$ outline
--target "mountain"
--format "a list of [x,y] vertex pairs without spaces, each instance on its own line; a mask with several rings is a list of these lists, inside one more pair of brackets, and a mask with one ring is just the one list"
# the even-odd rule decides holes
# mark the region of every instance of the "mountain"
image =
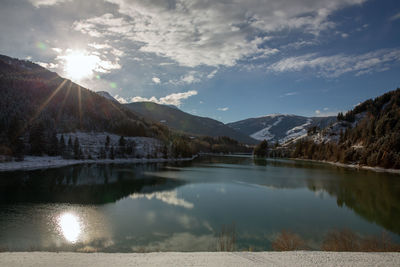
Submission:
[[171,107],[166,105],[162,105],[151,102],[135,102],[133,103],[125,104],[126,107],[138,114],[140,114],[146,119],[161,123],[171,128],[181,132],[199,136],[210,136],[215,137],[222,136],[226,136],[246,144],[254,144],[258,142],[256,140],[246,135],[235,130],[219,121],[204,117],[192,115],[182,111],[175,107]]
[[275,143],[275,142],[284,143],[290,140],[294,140],[307,134],[308,129],[313,127],[324,128],[336,121],[336,117],[306,117],[294,115],[274,114],[269,115],[257,118],[251,118],[227,124],[230,127],[257,140],[261,141],[265,139],[270,142]]
[[122,105],[97,94],[34,63],[28,61],[16,59],[1,55],[0,57],[0,154],[4,154],[22,138],[26,143],[40,133],[39,139],[44,142],[56,133],[63,133],[79,131],[94,132],[106,132],[129,136],[140,136],[161,137],[168,131],[166,127],[146,121],[133,112]]
[[[367,100],[345,114],[339,113],[337,118],[338,122],[327,128],[310,132],[308,136],[296,143],[292,153],[292,157],[348,163],[400,169],[400,89],[386,93],[374,99]],[[338,138],[319,138],[332,135]]]
[[111,96],[108,92],[104,91],[97,91],[96,93],[101,96],[109,100],[119,103],[115,98]]

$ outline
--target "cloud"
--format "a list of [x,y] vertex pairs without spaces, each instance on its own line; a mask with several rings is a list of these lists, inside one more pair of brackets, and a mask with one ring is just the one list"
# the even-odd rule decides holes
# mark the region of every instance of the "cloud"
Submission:
[[36,62],[35,63],[47,69],[56,69],[60,66],[58,64],[54,63],[37,62]]
[[202,77],[203,79],[203,74],[199,72],[195,71],[189,71],[188,73],[182,76],[178,79],[172,79],[168,82],[174,85],[181,85],[197,83],[201,82]]
[[[130,99],[129,98],[130,102],[152,102],[160,104],[169,105],[174,105],[179,107],[182,103],[182,100],[188,99],[190,97],[198,94],[199,93],[195,90],[190,90],[190,91],[179,93],[175,93],[159,98],[159,99],[154,96],[148,98],[137,96]],[[121,103],[128,103],[129,101],[125,98],[120,97],[117,95],[114,97]]]
[[218,71],[218,69],[215,69],[215,70],[208,74],[207,77],[208,79],[212,79],[216,74]]
[[329,108],[327,107],[325,107],[321,110],[317,109],[316,111],[315,109],[315,114],[318,118],[319,117],[335,116],[340,112],[338,111],[329,111]]
[[299,93],[297,92],[290,92],[286,93],[280,96],[280,97],[284,97],[296,95]]
[[126,99],[122,97],[121,98],[118,94],[114,96],[115,99],[122,104],[124,104],[128,103]]
[[240,60],[249,59],[256,59],[268,57],[279,52],[276,48],[271,47],[267,44],[275,37],[279,38],[279,33],[285,30],[297,31],[318,36],[321,31],[332,29],[337,25],[328,19],[332,13],[345,7],[361,4],[367,0],[300,0],[264,1],[260,0],[236,1],[204,1],[200,0],[186,1],[181,0],[173,1],[108,0],[107,1],[117,5],[120,14],[115,16],[108,13],[101,16],[77,21],[73,25],[73,29],[94,37],[108,37],[119,38],[133,43],[142,52],[168,58],[183,66],[194,67],[202,65],[213,66],[235,66]]
[[226,111],[230,109],[228,107],[224,107],[222,108],[217,108],[217,110],[222,111]]
[[389,18],[391,19],[388,20],[393,21],[400,19],[400,12],[396,14]]
[[70,0],[29,0],[29,3],[30,1],[32,5],[38,8],[42,6],[50,6],[58,4],[69,1],[72,1]]
[[268,71],[277,72],[301,71],[309,69],[314,72],[319,76],[328,77],[338,77],[344,74],[353,73],[357,76],[374,72],[384,71],[388,69],[391,65],[396,64],[400,61],[400,49],[383,49],[359,55],[349,55],[341,54],[330,56],[319,56],[318,54],[314,53],[298,56],[286,58],[274,63],[268,67]]
[[152,80],[155,84],[160,84],[161,82],[159,78],[157,77],[153,77]]

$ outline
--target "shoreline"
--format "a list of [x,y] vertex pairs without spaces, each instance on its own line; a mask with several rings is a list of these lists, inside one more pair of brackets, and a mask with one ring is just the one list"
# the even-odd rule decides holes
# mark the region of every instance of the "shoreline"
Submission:
[[198,156],[196,154],[190,158],[154,158],[150,159],[144,158],[117,158],[113,160],[111,159],[73,160],[75,159],[64,159],[60,156],[54,157],[49,157],[29,156],[25,157],[24,161],[20,161],[0,162],[0,172],[19,171],[31,170],[44,169],[56,168],[75,165],[84,164],[106,164],[117,163],[115,164],[124,163],[160,163],[167,162],[190,161],[194,159]]
[[305,159],[299,158],[289,158],[287,159],[293,160],[320,163],[328,164],[331,165],[345,168],[349,168],[359,170],[367,170],[376,172],[385,173],[400,174],[400,169],[387,169],[380,167],[373,167],[364,165],[354,164],[344,164],[344,163],[328,161],[320,160]]
[[52,252],[8,252],[0,253],[0,266],[7,266],[81,266],[85,267],[90,266],[181,266],[389,266],[400,266],[400,253],[387,252],[377,253],[353,252],[331,252],[309,251],[292,251],[290,252],[166,252],[144,253],[85,253],[63,252],[58,253]]

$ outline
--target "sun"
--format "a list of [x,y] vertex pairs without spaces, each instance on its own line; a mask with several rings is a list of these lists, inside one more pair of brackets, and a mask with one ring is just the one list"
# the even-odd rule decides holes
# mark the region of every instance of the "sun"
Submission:
[[73,50],[68,52],[63,56],[59,57],[64,61],[64,69],[66,76],[75,81],[81,80],[85,78],[90,78],[93,74],[99,63],[100,59],[98,56],[90,54],[85,51],[75,51]]

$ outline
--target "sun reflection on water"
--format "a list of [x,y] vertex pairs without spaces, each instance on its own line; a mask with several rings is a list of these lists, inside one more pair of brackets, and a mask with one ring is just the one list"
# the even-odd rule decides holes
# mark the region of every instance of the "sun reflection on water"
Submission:
[[78,216],[75,215],[69,212],[68,212],[61,214],[58,219],[58,224],[61,231],[63,235],[66,240],[72,243],[74,243],[77,241],[82,230],[81,223]]

